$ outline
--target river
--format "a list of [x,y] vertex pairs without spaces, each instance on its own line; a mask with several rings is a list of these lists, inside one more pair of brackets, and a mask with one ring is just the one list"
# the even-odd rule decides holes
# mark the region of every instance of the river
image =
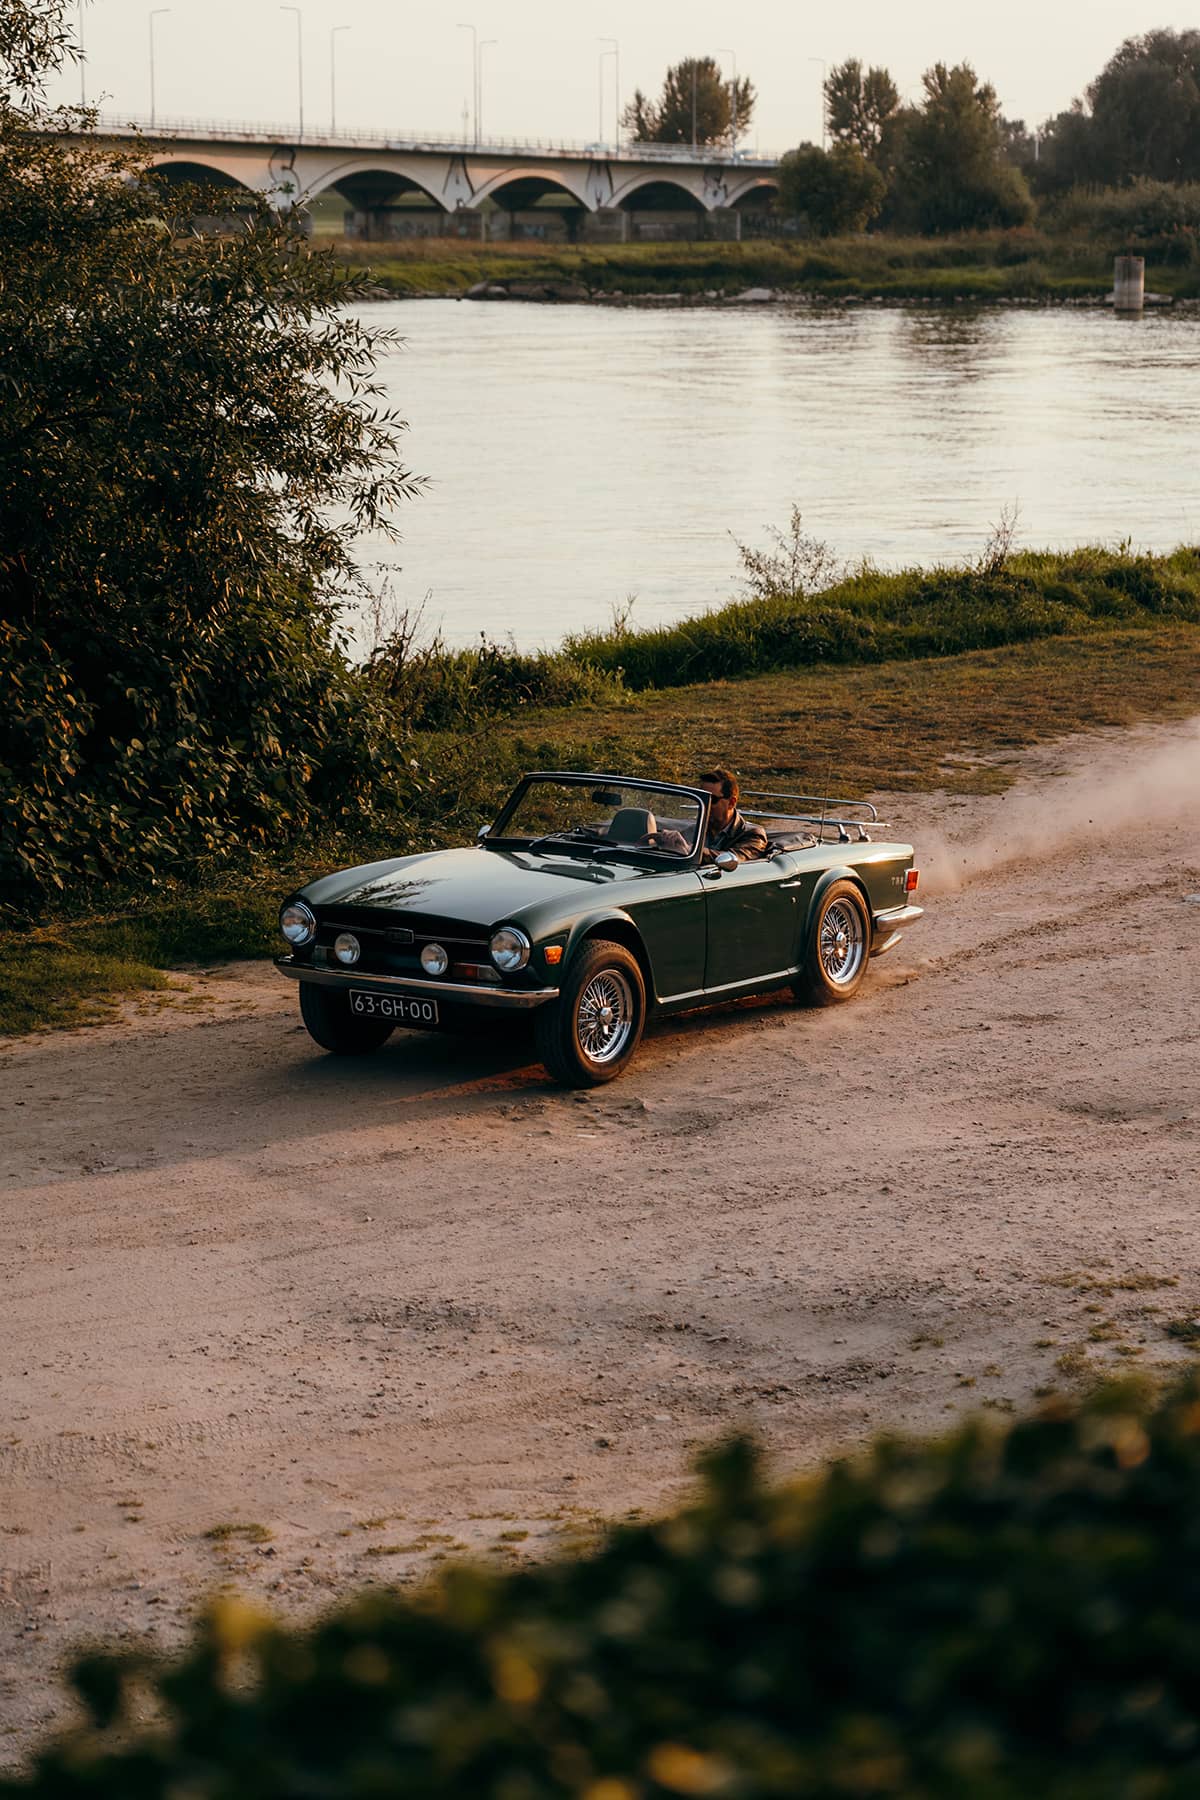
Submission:
[[1200,402],[1200,316],[1155,313],[1130,321],[1097,310],[768,306],[719,309],[657,309],[427,301],[373,303],[361,316],[402,331],[405,344],[387,351],[380,370],[390,400],[410,423],[405,454],[430,485],[401,515],[401,546],[365,545],[371,580],[458,645],[485,633],[528,647],[552,643],[572,629],[602,626],[632,597],[634,625],[668,622],[720,603],[739,590],[735,537],[756,544],[799,503],[807,527],[850,563],[867,557],[884,566],[959,560],[978,554],[1004,507],[1019,507],[1018,544],[1031,548],[1122,540],[1157,551],[1200,538],[1200,502],[1195,455]]

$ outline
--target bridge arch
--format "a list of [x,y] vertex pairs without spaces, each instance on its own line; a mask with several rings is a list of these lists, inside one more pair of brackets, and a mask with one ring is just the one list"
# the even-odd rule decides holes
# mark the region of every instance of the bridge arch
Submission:
[[730,188],[728,204],[735,207],[766,208],[776,200],[780,192],[780,183],[776,178],[755,175]]
[[670,211],[708,211],[706,200],[683,180],[673,179],[664,172],[658,170],[636,176],[614,191],[611,204],[626,211],[639,210]]
[[246,181],[244,164],[235,164],[233,169],[217,157],[203,160],[193,157],[166,154],[161,156],[149,166],[149,173],[169,185],[195,185],[253,194],[261,192]]
[[494,174],[475,191],[470,204],[477,208],[490,200],[510,211],[525,210],[551,195],[562,196],[574,205],[589,211],[595,210],[586,190],[586,167],[546,166],[511,167]]
[[402,195],[412,193],[421,195],[429,203],[445,211],[444,205],[431,180],[422,180],[413,175],[409,167],[392,162],[384,164],[377,159],[365,158],[331,167],[307,186],[306,198],[312,201],[334,189],[353,203],[360,197],[377,203],[388,194]]

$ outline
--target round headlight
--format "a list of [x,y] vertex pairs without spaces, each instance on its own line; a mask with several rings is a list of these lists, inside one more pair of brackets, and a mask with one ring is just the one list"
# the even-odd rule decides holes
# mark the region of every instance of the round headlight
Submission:
[[306,945],[314,940],[316,933],[316,919],[310,908],[304,902],[296,901],[285,906],[280,913],[280,928],[283,935],[288,942],[298,947]]
[[437,942],[424,945],[420,953],[420,963],[425,972],[434,976],[442,976],[449,966],[449,956],[447,950]]
[[511,927],[503,927],[492,936],[490,943],[490,953],[495,966],[503,972],[512,972],[522,969],[527,964],[531,951],[530,940],[520,929]]
[[352,933],[344,932],[338,935],[334,943],[334,954],[337,960],[344,965],[351,966],[358,962],[360,954],[360,946],[359,941]]

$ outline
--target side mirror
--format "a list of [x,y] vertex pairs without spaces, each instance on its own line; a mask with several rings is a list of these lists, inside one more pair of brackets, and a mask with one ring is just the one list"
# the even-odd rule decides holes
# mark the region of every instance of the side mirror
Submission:
[[479,827],[476,836],[476,841],[481,842],[489,835],[491,828],[491,824],[485,824]]
[[740,867],[740,860],[732,851],[722,850],[715,855],[715,866],[723,873],[728,873]]

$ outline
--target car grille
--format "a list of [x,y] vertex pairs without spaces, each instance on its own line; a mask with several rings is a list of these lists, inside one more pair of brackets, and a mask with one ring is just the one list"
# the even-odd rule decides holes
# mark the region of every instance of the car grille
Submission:
[[419,958],[422,947],[432,941],[445,945],[453,964],[481,964],[490,966],[489,939],[477,927],[464,922],[427,915],[415,918],[383,913],[377,908],[340,907],[317,910],[317,946],[330,951],[339,933],[352,932],[360,941],[361,953],[357,967],[364,971],[422,974]]

